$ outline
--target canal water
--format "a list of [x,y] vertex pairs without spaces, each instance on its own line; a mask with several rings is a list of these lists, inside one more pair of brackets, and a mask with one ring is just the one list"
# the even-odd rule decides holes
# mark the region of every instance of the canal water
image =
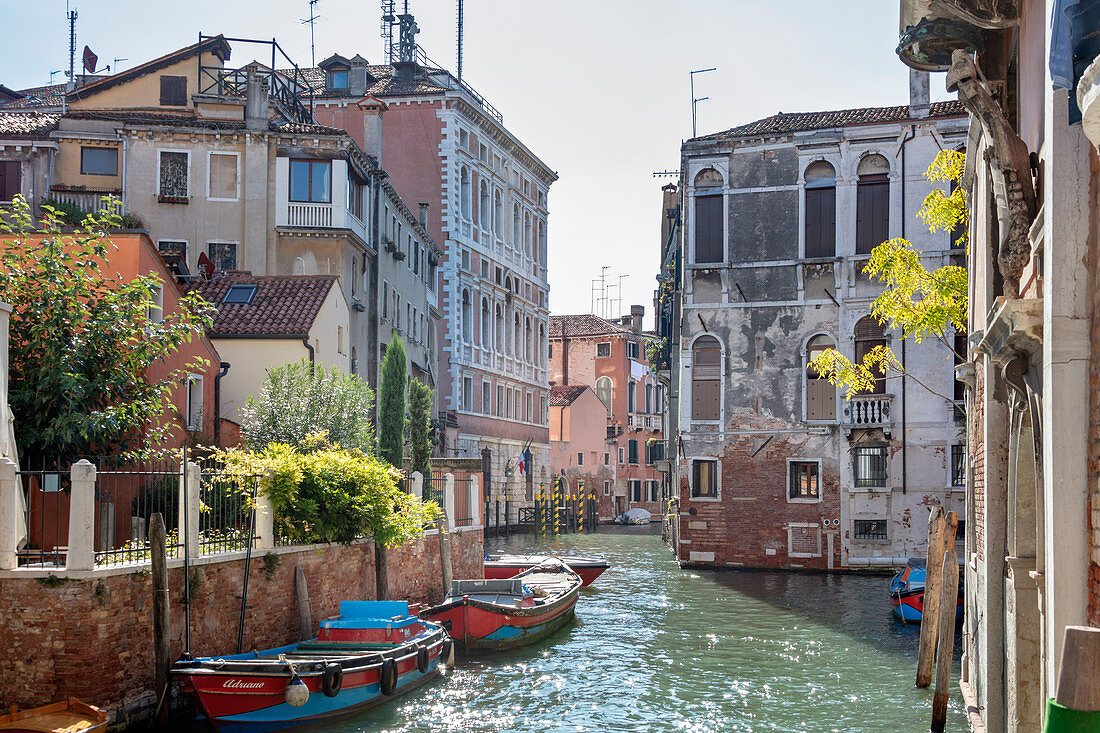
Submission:
[[[457,668],[409,695],[351,718],[323,726],[338,733],[503,732],[543,733],[572,731],[658,732],[767,731],[918,733],[928,730],[932,692],[913,688],[919,628],[893,622],[886,597],[889,577],[758,572],[719,572],[679,569],[667,547],[650,528],[602,528],[598,534],[569,535],[541,542],[526,534],[487,542],[488,551],[582,553],[604,556],[614,565],[592,586],[583,590],[576,608],[577,622],[541,643],[511,652],[460,659]],[[956,662],[948,731],[969,730],[958,699]]]

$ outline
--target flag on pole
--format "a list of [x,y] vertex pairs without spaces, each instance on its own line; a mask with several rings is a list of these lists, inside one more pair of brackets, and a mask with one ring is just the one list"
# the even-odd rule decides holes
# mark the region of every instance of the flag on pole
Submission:
[[521,448],[519,457],[517,460],[517,467],[521,473],[525,474],[528,469],[531,458],[529,448],[532,440],[528,438]]

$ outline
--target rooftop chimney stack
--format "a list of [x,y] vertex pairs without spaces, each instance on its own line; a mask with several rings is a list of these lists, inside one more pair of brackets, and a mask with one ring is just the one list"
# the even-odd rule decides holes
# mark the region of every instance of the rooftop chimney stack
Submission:
[[380,167],[382,166],[381,152],[382,134],[381,136],[382,116],[387,104],[374,97],[367,97],[357,103],[358,108],[363,112],[364,130],[363,151],[377,160]]
[[630,317],[633,330],[637,333],[642,333],[642,323],[645,310],[644,306],[640,305],[631,305],[630,310]]
[[258,78],[254,66],[247,69],[245,104],[245,129],[256,131],[267,130],[269,123],[268,98],[268,91],[262,80]]
[[426,229],[427,227],[427,216],[430,205],[428,202],[418,202],[419,212],[419,222],[421,226]]
[[930,72],[910,68],[910,111],[910,117],[920,119],[927,118],[930,113]]
[[357,53],[350,61],[350,68],[348,78],[349,93],[353,96],[361,97],[365,95],[368,84],[367,60]]

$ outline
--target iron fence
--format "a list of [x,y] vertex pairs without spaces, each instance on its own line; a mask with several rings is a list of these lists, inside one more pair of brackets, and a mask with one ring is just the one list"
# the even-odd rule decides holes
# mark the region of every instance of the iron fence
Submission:
[[32,468],[19,471],[17,475],[23,499],[23,523],[20,540],[17,546],[17,560],[19,565],[30,567],[44,567],[65,566],[68,537],[68,516],[69,494],[71,487],[70,472],[57,465],[42,461]]
[[200,554],[213,554],[247,549],[255,534],[255,503],[260,479],[259,475],[235,475],[225,471],[223,466],[215,459],[208,459],[201,464],[199,489],[200,513],[198,525]]
[[167,557],[171,558],[180,557],[182,544],[180,515],[182,486],[180,464],[174,461],[123,462],[108,458],[100,458],[94,461],[97,468],[95,490],[95,565],[114,565],[133,562],[147,562],[151,558],[148,537],[149,521],[154,513],[160,513],[165,521]]

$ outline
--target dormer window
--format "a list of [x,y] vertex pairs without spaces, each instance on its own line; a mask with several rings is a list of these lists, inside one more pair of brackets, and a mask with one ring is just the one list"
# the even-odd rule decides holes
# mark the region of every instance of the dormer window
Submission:
[[328,87],[331,89],[348,89],[348,69],[332,69],[329,73],[329,82]]

